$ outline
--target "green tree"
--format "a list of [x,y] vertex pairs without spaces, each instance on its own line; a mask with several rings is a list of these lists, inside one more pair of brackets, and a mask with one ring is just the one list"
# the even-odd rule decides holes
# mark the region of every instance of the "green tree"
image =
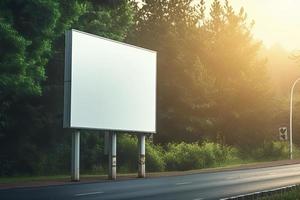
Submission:
[[[113,2],[105,1],[55,0],[29,0],[23,1],[17,0],[11,1],[5,0],[0,2],[0,70],[0,90],[1,94],[0,105],[1,114],[0,159],[0,174],[29,173],[56,173],[68,169],[70,137],[67,130],[62,130],[63,92],[64,52],[64,33],[66,29],[74,28],[114,39],[121,40],[125,37],[132,20],[131,6],[127,1]],[[51,163],[52,168],[46,167]],[[82,140],[90,141],[88,138]]]
[[41,153],[38,149],[38,145],[47,147],[47,140],[46,136],[42,139],[37,135],[42,135],[41,127],[45,127],[47,121],[42,114],[42,107],[39,103],[39,99],[43,94],[43,84],[47,76],[46,67],[49,59],[53,54],[53,42],[59,36],[77,19],[81,12],[81,7],[77,1],[63,1],[29,0],[23,1],[17,0],[11,1],[5,0],[0,2],[0,94],[1,92],[0,107],[1,112],[0,121],[0,147],[1,155],[0,174],[9,174],[17,171],[20,173],[25,172],[29,173],[36,169],[40,160]]
[[260,42],[253,39],[251,30],[254,23],[249,24],[243,7],[239,13],[235,13],[227,0],[224,6],[218,0],[214,0],[210,12],[210,19],[207,20],[202,28],[206,37],[204,49],[206,49],[200,57],[210,73],[216,77],[216,82],[215,86],[218,90],[215,100],[216,104],[213,114],[215,117],[215,125],[216,129],[215,134],[219,134],[225,137],[230,144],[253,144],[261,142],[266,138],[268,132],[270,115],[272,112],[273,101],[271,97],[269,81],[266,69],[266,60],[260,58],[259,51],[261,46]]
[[196,5],[194,1],[163,1],[157,0],[155,1],[144,1],[143,6],[136,6],[136,25],[132,35],[128,40],[136,44],[158,51],[158,134],[156,138],[161,142],[172,140],[197,140],[205,138],[224,140],[231,144],[241,143],[246,144],[251,143],[249,137],[253,138],[252,144],[264,139],[267,135],[271,109],[273,105],[268,84],[269,84],[264,59],[259,59],[260,42],[253,40],[251,30],[253,23],[249,23],[243,8],[237,14],[226,0],[224,6],[220,1],[216,0],[211,4],[209,16],[205,16],[205,0]]
[[178,1],[168,1],[156,0],[154,1],[144,1],[143,6],[135,6],[136,11],[135,28],[127,40],[137,45],[152,49],[158,51],[158,89],[157,93],[158,99],[158,117],[157,122],[159,134],[155,137],[156,141],[163,142],[174,140],[185,140],[189,141],[201,138],[202,134],[199,134],[209,127],[209,121],[205,113],[207,109],[212,105],[208,98],[213,90],[212,86],[214,81],[207,73],[203,65],[196,52],[199,52],[199,43],[201,43],[201,31],[198,27],[204,15],[204,0],[199,4],[194,4],[194,1],[176,0]]

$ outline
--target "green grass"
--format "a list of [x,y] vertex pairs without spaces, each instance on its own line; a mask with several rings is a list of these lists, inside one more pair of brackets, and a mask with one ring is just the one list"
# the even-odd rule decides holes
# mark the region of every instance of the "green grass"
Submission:
[[[18,176],[4,177],[0,177],[0,184],[13,184],[20,183],[20,184],[24,183],[41,182],[46,181],[44,182],[50,181],[48,182],[57,181],[62,181],[60,182],[69,181],[70,179],[70,174],[61,174],[63,175],[59,175],[37,176]],[[227,162],[220,165],[206,168],[198,169],[192,169],[195,170],[206,170],[213,169],[211,170],[217,169],[222,170],[222,169],[239,167],[244,166],[256,164],[262,163],[261,162],[246,160],[235,160],[231,162]],[[99,173],[91,172],[86,172],[82,174],[79,176],[83,179],[105,179],[108,175],[104,172]],[[119,170],[118,172],[118,176],[135,176],[137,172],[131,173],[127,171],[123,171]],[[154,172],[154,174],[159,173],[164,173],[162,172]],[[173,171],[168,171],[171,172]]]
[[12,183],[32,182],[37,181],[41,181],[52,180],[50,181],[57,180],[63,180],[68,178],[69,180],[70,176],[68,175],[52,175],[48,176],[23,176],[3,177],[0,178],[0,182],[1,184]]
[[[4,177],[0,177],[0,184],[5,184],[22,183],[38,182],[49,181],[69,181],[70,179],[70,175],[51,175],[47,176],[20,176]],[[102,177],[106,177],[108,175],[102,174],[81,174],[80,176],[81,178],[90,179]]]
[[[278,142],[264,143],[264,145],[248,153],[241,153],[240,150],[234,147],[226,146],[211,142],[195,143],[170,143],[164,149],[162,146],[151,144],[146,144],[147,152],[146,156],[148,172],[157,172],[156,175],[162,172],[198,170],[204,169],[209,170],[213,168],[218,169],[244,166],[256,164],[267,161],[274,161],[288,158],[288,147],[286,143]],[[137,140],[135,138],[127,137],[123,137],[122,142],[120,142],[120,149],[118,153],[120,158],[119,166],[117,171],[119,176],[134,176],[136,173],[137,155],[136,157]],[[48,172],[46,176],[43,175],[47,166],[46,165],[42,167],[44,170],[37,170],[40,172],[35,176],[23,176],[17,175],[9,177],[0,177],[0,184],[18,184],[34,182],[55,182],[53,181],[65,182],[70,180],[70,175],[66,173],[66,170],[61,172],[57,171],[63,175],[54,175],[56,173]],[[81,171],[81,178],[97,180],[101,179],[102,180],[107,177],[106,171],[102,164],[96,167],[91,167]],[[295,147],[295,157],[299,157],[300,151]],[[121,158],[133,158],[131,160]]]
[[297,188],[292,190],[292,191],[281,194],[275,194],[271,196],[258,199],[261,200],[300,200],[300,187],[298,186]]

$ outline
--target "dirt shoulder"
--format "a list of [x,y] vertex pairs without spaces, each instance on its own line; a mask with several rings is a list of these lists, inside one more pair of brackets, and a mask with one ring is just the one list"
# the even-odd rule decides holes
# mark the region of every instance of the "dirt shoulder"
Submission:
[[[0,189],[8,189],[29,187],[52,186],[56,185],[75,184],[87,183],[100,182],[107,182],[112,181],[107,179],[107,175],[81,175],[81,179],[80,182],[71,182],[69,176],[58,176],[36,177],[28,177],[24,178],[20,177],[20,178],[16,177],[10,178],[0,178]],[[225,167],[211,168],[195,170],[183,171],[158,172],[147,173],[147,178],[163,177],[172,176],[179,176],[192,174],[207,173],[212,173],[229,171],[240,170],[253,169],[269,167],[280,166],[295,164],[300,164],[300,160],[281,160],[283,161],[264,162],[244,164],[237,165],[233,165]],[[131,174],[118,174],[117,181],[128,180],[138,178],[136,173]]]

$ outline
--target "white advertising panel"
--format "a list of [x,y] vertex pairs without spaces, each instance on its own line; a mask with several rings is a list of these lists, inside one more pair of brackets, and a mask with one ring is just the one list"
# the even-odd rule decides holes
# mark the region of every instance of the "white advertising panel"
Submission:
[[68,128],[97,129],[121,131],[144,132],[156,133],[156,52],[100,37],[75,30],[70,30],[66,34],[64,98],[64,127]]

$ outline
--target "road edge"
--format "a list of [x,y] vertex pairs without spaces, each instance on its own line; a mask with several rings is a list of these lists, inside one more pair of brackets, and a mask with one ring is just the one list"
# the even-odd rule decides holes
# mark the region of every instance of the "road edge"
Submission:
[[[263,168],[283,166],[287,165],[300,164],[300,160],[286,160],[265,162],[261,162],[242,164],[233,165],[224,167],[220,167],[201,169],[192,170],[184,171],[179,171],[157,172],[151,172],[147,173],[146,179],[175,176],[180,176],[197,174],[210,173],[226,172],[233,171],[254,169]],[[113,182],[107,179],[107,175],[82,175],[81,182],[71,182],[71,178],[65,178],[50,180],[33,180],[26,182],[4,183],[0,183],[0,190],[14,189],[19,188],[45,187],[52,186],[57,186],[75,184],[99,183],[104,182]],[[139,179],[136,173],[129,174],[119,174],[116,181],[135,180]]]

